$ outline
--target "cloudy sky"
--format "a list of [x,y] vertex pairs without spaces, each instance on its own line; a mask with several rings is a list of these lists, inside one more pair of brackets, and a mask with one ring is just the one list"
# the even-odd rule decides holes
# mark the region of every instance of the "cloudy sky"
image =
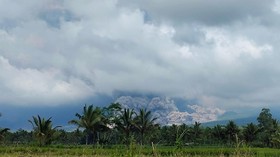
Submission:
[[73,0],[12,0],[0,0],[0,109],[8,106],[31,107],[66,106],[73,103],[82,104],[99,95],[113,96],[117,92],[138,93],[180,98],[187,100],[194,100],[202,106],[213,106],[228,110],[238,110],[242,107],[247,108],[259,108],[265,106],[275,106],[280,105],[280,83],[280,55],[279,51],[280,31],[280,1],[276,0],[176,0],[172,1],[152,0],[108,0],[104,1],[92,0],[77,1]]

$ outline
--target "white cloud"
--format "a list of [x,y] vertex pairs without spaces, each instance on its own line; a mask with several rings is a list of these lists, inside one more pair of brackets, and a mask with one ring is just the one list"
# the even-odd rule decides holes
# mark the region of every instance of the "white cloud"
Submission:
[[[82,3],[75,1],[31,1],[26,2],[2,0],[0,10],[0,40],[1,72],[1,83],[2,101],[16,104],[43,104],[47,105],[65,103],[72,101],[91,98],[97,93],[110,95],[115,91],[122,91],[144,93],[151,93],[171,97],[175,96],[187,99],[196,99],[202,103],[217,105],[227,108],[236,103],[244,105],[271,103],[276,104],[280,100],[269,97],[278,89],[277,79],[280,75],[279,66],[279,55],[277,51],[279,47],[279,14],[275,13],[274,1],[231,1],[227,2],[218,0],[212,2],[198,1],[179,1],[173,2],[147,1],[135,2],[122,0],[94,1],[86,1]],[[262,89],[268,89],[265,93]]]
[[279,0],[275,0],[275,4],[272,9],[273,11],[279,14],[280,14],[280,1]]
[[229,63],[236,62],[236,60],[240,60],[240,58],[244,58],[244,55],[256,59],[261,58],[263,54],[264,53],[272,51],[272,46],[267,44],[261,45],[257,45],[252,41],[251,41],[245,37],[233,35],[223,30],[219,29],[207,29],[206,27],[205,32],[206,38],[206,42],[213,42],[214,47],[213,48],[214,51],[217,56],[217,59],[225,63]]
[[3,104],[33,105],[35,104],[46,105],[55,105],[67,103],[78,100],[79,99],[83,99],[87,97],[89,93],[93,92],[85,83],[75,78],[72,78],[67,81],[63,80],[59,78],[61,74],[58,70],[54,69],[49,69],[41,70],[26,68],[17,68],[10,64],[8,60],[3,57],[0,57],[0,67],[1,73],[0,77],[1,85],[1,99],[0,103]]

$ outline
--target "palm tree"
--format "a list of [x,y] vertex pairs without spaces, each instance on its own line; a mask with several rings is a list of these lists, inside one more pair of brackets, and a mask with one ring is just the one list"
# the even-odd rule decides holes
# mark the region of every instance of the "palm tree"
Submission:
[[270,137],[270,140],[272,147],[279,148],[280,146],[280,132],[279,125],[279,121],[275,119],[272,120],[272,125],[273,125],[271,129],[270,130],[270,135],[271,133]]
[[247,143],[251,143],[252,142],[256,139],[258,131],[258,129],[257,125],[253,124],[254,123],[250,123],[248,124],[244,127],[243,134],[244,138]]
[[3,128],[5,129],[0,129],[0,140],[1,142],[4,138],[4,134],[8,132],[10,129],[8,128]]
[[47,145],[51,143],[53,139],[57,128],[61,127],[62,126],[57,126],[53,128],[52,125],[51,117],[47,119],[43,118],[42,118],[38,115],[37,117],[33,116],[33,121],[29,120],[28,121],[32,124],[33,128],[33,133],[39,142],[40,147],[41,146],[43,145]]
[[214,128],[212,130],[212,134],[214,138],[215,140],[216,138],[216,142],[224,142],[226,139],[226,131],[224,127],[218,124],[219,125],[214,126]]
[[102,108],[102,114],[108,121],[109,125],[111,125],[113,127],[115,120],[115,119],[118,115],[120,112],[122,108],[121,109],[121,104],[117,103],[113,103],[111,104],[107,107]]
[[154,123],[157,118],[153,118],[151,112],[152,111],[147,111],[147,109],[140,109],[138,114],[136,116],[136,120],[135,118],[136,125],[135,125],[139,132],[140,132],[141,138],[140,136],[141,142],[141,146],[144,142],[144,135],[154,127]]
[[88,106],[86,105],[85,105],[83,109],[83,113],[82,114],[76,113],[76,115],[75,116],[79,119],[74,119],[70,121],[69,120],[69,124],[73,124],[78,126],[78,128],[84,128],[87,133],[86,144],[88,144],[88,142],[93,142],[93,140],[91,137],[91,141],[89,141],[90,137],[90,136],[94,136],[97,138],[96,141],[97,143],[98,141],[98,132],[104,131],[109,129],[107,125],[108,120],[102,115],[102,111],[99,107],[95,107],[94,109],[93,105]]
[[183,125],[177,126],[179,125],[174,125],[172,126],[176,126],[176,139],[175,144],[177,148],[177,149],[181,149],[182,148],[184,144],[184,140],[183,139],[186,134],[188,130],[188,129],[184,123]]
[[225,128],[226,128],[226,134],[228,137],[229,142],[233,142],[238,139],[236,138],[239,136],[237,136],[239,132],[239,128],[238,127],[235,123],[234,121],[229,121]]
[[128,109],[123,109],[125,110],[121,111],[119,116],[116,120],[116,125],[118,130],[122,132],[124,132],[125,136],[125,142],[127,145],[128,147],[129,143],[130,133],[131,133],[135,125],[135,113],[133,109],[132,110]]
[[280,148],[280,128],[278,127],[276,131],[271,135],[271,142],[272,146],[276,148]]
[[194,142],[198,142],[201,136],[202,132],[202,130],[200,126],[202,124],[196,121],[193,126],[192,130],[194,141]]

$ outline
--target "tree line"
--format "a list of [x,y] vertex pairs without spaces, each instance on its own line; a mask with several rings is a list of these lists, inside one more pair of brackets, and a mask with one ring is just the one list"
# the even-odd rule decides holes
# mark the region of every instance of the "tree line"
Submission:
[[74,145],[89,144],[101,146],[106,146],[123,144],[128,146],[132,143],[136,143],[142,145],[154,144],[174,146],[180,148],[184,146],[207,145],[233,146],[240,142],[250,146],[259,147],[271,147],[280,148],[280,126],[278,120],[275,119],[268,108],[263,108],[257,118],[257,124],[251,123],[244,126],[238,126],[234,121],[230,121],[225,125],[218,125],[211,127],[204,127],[201,123],[197,122],[191,125],[184,124],[178,125],[162,126],[156,123],[157,117],[152,116],[152,112],[145,109],[136,110],[127,108],[123,108],[117,103],[113,103],[108,106],[102,108],[91,105],[83,107],[82,112],[75,114],[75,118],[67,122],[78,127],[72,131],[65,131],[59,126],[53,126],[52,118],[43,118],[38,115],[33,117],[28,121],[32,126],[32,131],[28,131],[20,129],[15,132],[10,132],[8,128],[4,128],[0,129],[0,141],[4,144],[37,144],[43,146],[53,144],[61,144]]

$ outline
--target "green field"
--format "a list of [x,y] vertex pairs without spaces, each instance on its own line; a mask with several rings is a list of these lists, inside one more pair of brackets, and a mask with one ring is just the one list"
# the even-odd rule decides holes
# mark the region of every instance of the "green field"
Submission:
[[47,147],[27,146],[2,146],[0,149],[0,157],[72,157],[76,156],[85,157],[93,156],[102,157],[117,157],[121,156],[126,157],[131,157],[133,156],[138,157],[155,156],[159,157],[166,156],[182,157],[180,156],[211,157],[240,157],[251,157],[255,156],[260,157],[280,157],[280,149],[260,148],[233,148],[211,147],[202,147],[188,148],[177,149],[173,147],[167,147],[161,146],[157,148],[152,149],[152,147],[143,147],[139,146],[135,147],[127,148],[123,146],[116,146],[109,148],[94,148],[91,146],[51,146]]

